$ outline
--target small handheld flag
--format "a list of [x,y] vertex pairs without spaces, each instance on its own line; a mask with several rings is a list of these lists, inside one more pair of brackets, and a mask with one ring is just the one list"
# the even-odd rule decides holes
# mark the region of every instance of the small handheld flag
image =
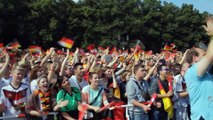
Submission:
[[174,43],[173,43],[169,45],[166,44],[164,47],[164,50],[168,51],[172,50],[176,47]]
[[172,85],[172,81],[173,77],[172,76],[168,76],[167,78],[168,82],[169,91],[172,91],[173,90]]
[[66,37],[62,37],[62,38],[59,42],[58,40],[58,44],[62,46],[63,47],[65,47],[71,49],[74,43],[74,41]]
[[100,111],[102,111],[106,109],[115,105],[116,103],[117,102],[113,101],[107,105],[100,108]]
[[83,120],[84,114],[87,110],[88,109],[88,105],[87,104],[83,104],[82,103],[81,108],[79,111],[79,115],[78,120]]
[[148,104],[149,107],[151,107],[151,106],[157,97],[157,94],[155,93],[153,93],[151,99]]
[[39,46],[35,45],[31,45],[31,47],[30,45],[28,49],[29,51],[30,52],[41,52],[42,48]]
[[21,46],[18,41],[14,41],[16,42],[12,42],[6,45],[6,48],[9,49],[18,49],[20,46],[21,48]]

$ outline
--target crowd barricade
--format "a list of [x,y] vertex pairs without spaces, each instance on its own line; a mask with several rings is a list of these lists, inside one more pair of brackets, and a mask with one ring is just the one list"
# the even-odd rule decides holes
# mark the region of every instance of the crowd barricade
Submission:
[[[20,118],[25,118],[26,116],[27,115],[23,113],[18,115],[4,116],[0,117],[0,120],[5,119],[6,120],[7,119]],[[42,115],[44,116],[53,115],[54,116],[54,120],[57,120],[57,116],[58,112],[49,112],[48,115]]]

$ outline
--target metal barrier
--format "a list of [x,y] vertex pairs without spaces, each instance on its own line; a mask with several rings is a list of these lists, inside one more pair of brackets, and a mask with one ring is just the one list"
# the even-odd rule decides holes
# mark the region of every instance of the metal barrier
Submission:
[[[0,117],[0,120],[5,119],[19,118],[23,118],[26,117],[26,114],[20,114],[18,115],[6,116]],[[44,117],[50,115],[54,115],[54,120],[57,120],[57,116],[55,116],[59,113],[57,112],[49,112],[48,115],[43,115]]]

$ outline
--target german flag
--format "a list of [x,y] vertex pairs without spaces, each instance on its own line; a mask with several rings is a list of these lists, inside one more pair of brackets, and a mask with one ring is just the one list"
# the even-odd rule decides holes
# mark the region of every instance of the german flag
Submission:
[[35,45],[31,45],[31,47],[30,45],[28,49],[29,51],[30,52],[41,52],[42,48],[39,46]]
[[108,53],[112,54],[116,54],[117,55],[118,54],[117,49],[115,46],[110,50],[110,52]]
[[95,44],[90,44],[87,46],[87,50],[91,51],[92,50],[95,48]]
[[0,48],[3,48],[4,47],[2,42],[1,44],[0,42]]
[[[173,117],[173,105],[170,98],[168,97],[164,98],[162,98],[164,107],[164,110],[167,112],[170,119]],[[160,90],[160,94],[166,94],[166,93],[159,79],[158,81],[158,85]]]
[[66,37],[61,37],[63,38],[59,41],[58,42],[59,45],[63,47],[65,47],[71,49],[74,43],[74,41]]
[[8,44],[7,44],[6,48],[9,49],[18,49],[20,46],[21,48],[21,46],[18,41],[14,41],[16,42],[12,42]]
[[[114,90],[114,95],[113,93],[114,97],[115,97],[119,99],[120,99],[121,96],[119,87],[117,86]],[[112,85],[111,83],[109,87],[113,88],[111,87],[113,87],[113,82]]]
[[174,43],[172,43],[169,45],[166,44],[164,47],[164,50],[168,51],[172,50],[176,47]]
[[153,51],[152,53],[152,50],[148,50],[150,51],[144,51],[144,54],[147,55],[152,55]]
[[173,78],[174,77],[170,75],[167,77],[168,83],[169,91],[172,90],[173,90],[172,82]]
[[135,52],[134,55],[135,60],[138,60],[140,56],[141,52],[142,51],[137,51],[139,52]]

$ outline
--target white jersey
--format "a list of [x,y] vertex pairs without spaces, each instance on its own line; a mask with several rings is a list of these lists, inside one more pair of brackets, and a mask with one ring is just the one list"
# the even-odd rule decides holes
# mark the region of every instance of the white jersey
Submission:
[[[1,79],[0,77],[0,90],[5,86],[9,85],[11,83],[12,79],[12,77],[10,77],[7,79],[6,80],[3,76]],[[0,96],[1,96],[1,95],[0,94]]]
[[[3,112],[3,115],[4,117],[9,116],[19,115],[19,114],[24,112],[21,112],[25,110],[25,106],[29,99],[30,95],[30,90],[29,86],[23,83],[22,82],[18,88],[14,88],[11,84],[2,88],[1,92],[1,96],[0,101],[2,103],[6,106],[6,108]],[[13,119],[8,119],[11,120],[22,120],[27,118],[15,118]],[[15,107],[17,106],[21,106],[22,108],[22,110],[16,110]]]

